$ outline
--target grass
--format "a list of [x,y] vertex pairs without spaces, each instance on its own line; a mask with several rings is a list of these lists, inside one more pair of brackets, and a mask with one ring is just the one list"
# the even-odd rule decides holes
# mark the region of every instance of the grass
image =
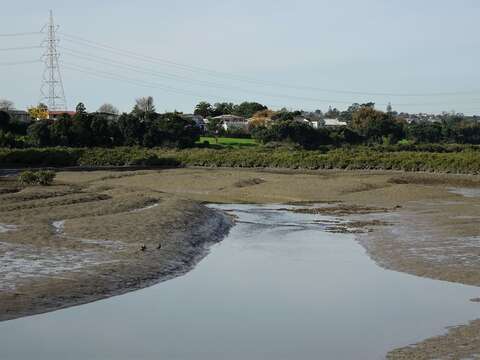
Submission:
[[207,142],[211,145],[215,145],[222,148],[227,147],[239,148],[250,147],[254,147],[259,145],[254,139],[248,138],[237,138],[221,137],[217,138],[218,143],[214,137],[201,137],[198,143],[202,144]]

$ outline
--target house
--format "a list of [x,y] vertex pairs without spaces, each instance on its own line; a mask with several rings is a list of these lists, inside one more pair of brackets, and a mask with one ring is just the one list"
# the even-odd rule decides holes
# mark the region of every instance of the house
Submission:
[[204,130],[206,126],[206,121],[201,115],[191,114],[182,114],[180,115],[183,119],[187,120],[194,121],[198,127],[202,130]]
[[76,113],[76,111],[55,111],[51,110],[53,111],[48,111],[48,119],[53,120],[58,120],[61,116],[65,114],[70,116],[74,116]]
[[321,119],[317,120],[311,120],[309,121],[311,125],[314,129],[317,129],[323,127],[325,125],[325,121]]
[[213,118],[216,119],[221,120],[223,129],[226,131],[239,130],[243,130],[247,131],[248,129],[248,120],[243,117],[234,115],[221,115]]
[[327,127],[338,127],[347,126],[347,123],[343,121],[341,121],[337,119],[324,119],[324,125]]
[[317,116],[311,116],[308,114],[303,114],[305,115],[295,117],[294,120],[309,125],[315,129],[317,129],[323,126],[324,126],[324,120],[322,119]]
[[6,111],[10,116],[11,120],[20,122],[24,122],[27,123],[32,121],[32,119],[30,115],[27,111],[19,110],[8,110]]
[[107,120],[108,121],[112,121],[114,122],[118,120],[120,116],[119,114],[107,112],[95,112],[94,115]]

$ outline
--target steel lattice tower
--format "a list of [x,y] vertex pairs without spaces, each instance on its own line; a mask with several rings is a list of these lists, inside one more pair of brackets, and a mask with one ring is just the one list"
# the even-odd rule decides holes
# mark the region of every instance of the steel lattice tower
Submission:
[[57,50],[58,38],[57,40],[56,35],[58,28],[54,23],[53,12],[50,11],[49,23],[44,28],[47,34],[47,38],[43,41],[42,46],[45,47],[45,51],[42,57],[45,65],[42,82],[41,91],[41,102],[46,102],[49,110],[58,111],[67,110],[67,106],[59,63],[59,54]]

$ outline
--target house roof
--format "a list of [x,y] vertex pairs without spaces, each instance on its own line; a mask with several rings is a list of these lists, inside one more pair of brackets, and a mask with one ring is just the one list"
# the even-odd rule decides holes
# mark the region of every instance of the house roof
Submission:
[[28,112],[23,110],[12,109],[4,110],[0,109],[0,111],[4,111],[9,113],[12,114],[20,115],[20,114],[24,115],[29,113]]
[[215,119],[219,119],[228,122],[232,121],[233,122],[247,122],[247,118],[246,120],[244,117],[233,115],[221,115],[213,118]]
[[76,111],[48,111],[48,113],[50,116],[53,115],[58,115],[67,114],[71,116],[75,115],[76,113]]
[[324,119],[325,123],[325,126],[346,126],[347,124],[346,122],[340,121],[337,119]]

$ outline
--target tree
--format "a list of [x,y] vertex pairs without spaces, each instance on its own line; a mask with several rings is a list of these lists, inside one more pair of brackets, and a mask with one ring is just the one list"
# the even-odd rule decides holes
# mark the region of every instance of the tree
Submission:
[[298,111],[291,112],[285,109],[283,109],[281,110],[272,116],[272,120],[275,121],[279,121],[292,120],[297,116],[301,115],[301,113],[302,112]]
[[91,128],[92,116],[87,113],[84,103],[79,103],[76,108],[76,113],[72,119],[72,125],[71,129],[72,135],[72,145],[77,146],[89,146],[93,145],[94,140],[93,135]]
[[1,110],[0,111],[0,130],[7,131],[8,128],[9,130],[10,122],[11,118],[8,112]]
[[93,115],[93,118],[90,125],[91,127],[91,132],[93,136],[93,145],[98,146],[111,146],[113,142],[113,137],[111,133],[111,128],[108,120],[101,116],[97,116]]
[[218,137],[222,129],[223,122],[221,119],[215,118],[211,118],[207,120],[209,121],[206,125],[207,131],[208,131],[210,135],[214,136],[216,144],[217,142],[218,144]]
[[262,126],[266,127],[268,124],[272,122],[272,118],[275,114],[275,112],[271,110],[263,110],[256,113],[251,117],[249,122],[248,125],[249,130],[251,130],[256,127]]
[[269,109],[265,106],[256,102],[244,102],[240,104],[235,106],[234,105],[233,113],[236,115],[241,116],[246,118],[250,118],[256,113],[263,110]]
[[325,118],[339,118],[340,114],[340,111],[336,108],[332,108],[330,105],[329,108],[327,112],[325,114]]
[[97,111],[97,112],[102,113],[117,115],[119,114],[119,110],[113,105],[109,103],[105,103],[99,107]]
[[165,113],[155,121],[161,134],[162,134],[161,145],[164,146],[183,148],[191,146],[200,138],[200,129],[198,128],[193,120],[185,119],[177,113]]
[[352,114],[352,128],[371,142],[385,142],[394,143],[400,140],[404,135],[403,127],[402,124],[390,115],[374,109],[375,107],[366,105],[362,105],[359,110]]
[[47,121],[37,121],[30,125],[27,130],[27,133],[31,140],[33,144],[37,146],[42,147],[50,145],[50,136],[49,125]]
[[69,114],[63,114],[49,126],[50,136],[51,142],[53,145],[70,146],[74,144],[74,137],[75,135],[72,130],[73,126],[72,120]]
[[12,101],[5,99],[0,99],[0,110],[6,110],[4,111],[13,110],[14,108],[14,103]]
[[390,101],[387,105],[386,110],[387,114],[391,114],[393,111],[393,109],[391,104]]
[[438,123],[434,123],[423,122],[419,123],[413,123],[408,126],[406,131],[407,135],[407,139],[414,141],[416,143],[437,143],[441,141],[442,137],[442,126]]
[[215,103],[214,105],[213,116],[228,115],[232,115],[234,112],[235,105],[232,103],[223,102],[221,103]]
[[288,142],[300,145],[301,146],[306,149],[315,149],[322,145],[326,145],[331,144],[330,131],[325,128],[314,129],[309,125],[303,122],[299,122],[294,120],[281,120],[274,123],[269,127],[259,127],[254,129],[252,136],[263,143],[274,142]]
[[354,103],[348,107],[347,110],[340,113],[339,120],[342,121],[346,122],[347,124],[351,124],[352,120],[352,114],[359,110],[361,106],[361,105],[357,103]]
[[45,104],[40,103],[38,106],[34,107],[30,107],[28,110],[29,115],[34,119],[39,120],[43,120],[48,119],[49,116],[48,109]]
[[135,99],[136,103],[133,110],[134,114],[139,117],[143,120],[146,120],[149,116],[155,112],[154,100],[153,97],[149,96],[147,97],[143,97]]
[[194,112],[195,115],[199,115],[205,118],[212,116],[214,112],[214,110],[211,104],[207,102],[203,101],[196,105]]
[[139,145],[143,142],[144,126],[140,120],[140,119],[132,114],[122,114],[119,119],[117,123],[119,132],[122,138],[122,144],[128,146]]
[[79,114],[87,114],[86,108],[84,104],[81,101],[76,107],[76,113]]

